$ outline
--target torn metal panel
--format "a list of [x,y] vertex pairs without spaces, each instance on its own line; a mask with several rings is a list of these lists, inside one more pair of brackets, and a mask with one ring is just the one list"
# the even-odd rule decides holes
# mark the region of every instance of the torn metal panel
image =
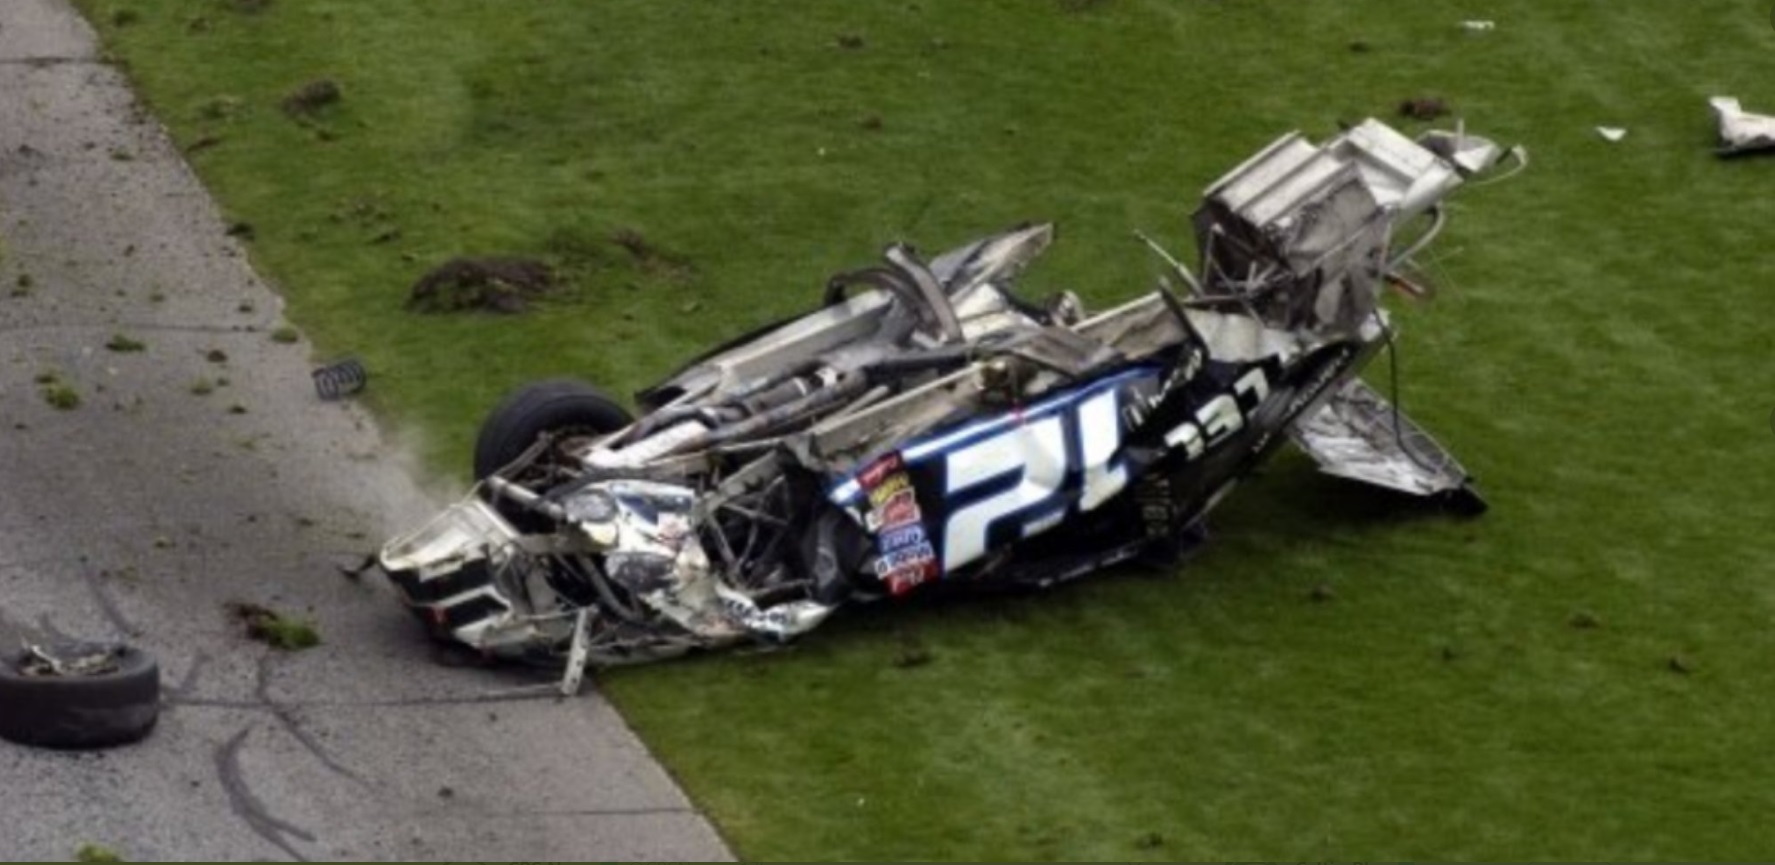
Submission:
[[1751,113],[1743,110],[1738,99],[1728,96],[1715,96],[1708,101],[1717,119],[1719,145],[1717,152],[1721,155],[1733,155],[1765,151],[1775,149],[1775,116]]
[[1415,495],[1428,496],[1462,489],[1471,480],[1467,472],[1447,450],[1364,382],[1353,378],[1331,395],[1317,411],[1298,420],[1290,428],[1290,438],[1328,474]]

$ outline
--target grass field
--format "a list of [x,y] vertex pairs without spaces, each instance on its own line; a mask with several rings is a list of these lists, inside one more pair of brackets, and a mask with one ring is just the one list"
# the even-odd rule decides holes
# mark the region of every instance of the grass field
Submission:
[[[894,238],[938,249],[1025,219],[1059,219],[1063,239],[1027,279],[1034,293],[1069,286],[1099,304],[1145,291],[1156,269],[1128,234],[1142,228],[1185,248],[1185,218],[1204,184],[1288,128],[1325,136],[1342,120],[1392,115],[1406,97],[1439,96],[1479,131],[1531,149],[1532,169],[1509,183],[1461,192],[1453,225],[1428,265],[1444,290],[1435,304],[1402,309],[1403,405],[1477,472],[1494,509],[1479,521],[1455,522],[1313,474],[1304,458],[1285,456],[1217,513],[1213,548],[1180,575],[1124,574],[1041,596],[879,608],[834,622],[787,653],[712,657],[600,675],[599,683],[747,859],[1762,859],[1775,849],[1768,744],[1775,736],[1775,575],[1766,541],[1775,498],[1769,244],[1775,232],[1775,159],[1716,160],[1706,97],[1723,92],[1775,113],[1775,35],[1767,2],[1106,0],[490,3],[466,0],[79,0],[176,138],[233,217],[255,227],[254,256],[324,354],[360,354],[374,375],[367,398],[444,473],[464,475],[475,425],[500,392],[526,379],[572,372],[623,393],[645,384],[697,348],[811,303],[828,273],[865,263]],[[571,276],[571,288],[524,316],[418,316],[402,307],[409,284],[449,255],[542,255]],[[344,98],[298,123],[278,109],[284,95],[320,77],[337,81]],[[1598,124],[1630,130],[1617,145],[1597,136]],[[1466,18],[1495,19],[1495,30],[1463,31]]]

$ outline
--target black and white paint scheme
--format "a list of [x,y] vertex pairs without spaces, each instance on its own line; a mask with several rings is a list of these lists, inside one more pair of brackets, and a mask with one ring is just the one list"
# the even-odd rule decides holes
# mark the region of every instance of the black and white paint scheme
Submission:
[[421,527],[386,544],[379,562],[432,633],[499,657],[567,662],[566,690],[577,688],[583,666],[649,660],[747,641],[781,642],[807,632],[847,603],[980,585],[1053,585],[1133,558],[1169,565],[1205,538],[1204,519],[1217,503],[1279,446],[1292,441],[1329,473],[1432,500],[1465,514],[1485,509],[1465,469],[1357,374],[1394,339],[1382,291],[1429,294],[1409,265],[1445,225],[1444,199],[1467,179],[1525,155],[1463,132],[1430,132],[1415,140],[1370,119],[1318,145],[1296,132],[1282,137],[1210,186],[1193,218],[1199,273],[1142,237],[1166,268],[1158,288],[1112,308],[1088,312],[1071,292],[1037,301],[1017,294],[1015,279],[1055,238],[1052,224],[1020,226],[924,260],[906,245],[889,246],[880,264],[832,278],[820,308],[718,347],[637,396],[639,419],[590,386],[556,380],[523,388],[487,418],[477,445],[475,492]]

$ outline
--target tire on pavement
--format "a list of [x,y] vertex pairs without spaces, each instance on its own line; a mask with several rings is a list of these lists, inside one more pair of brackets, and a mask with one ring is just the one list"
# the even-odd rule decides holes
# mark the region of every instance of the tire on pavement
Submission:
[[26,745],[64,749],[102,748],[136,742],[149,734],[158,719],[160,691],[158,664],[150,654],[134,647],[112,644],[69,643],[51,646],[46,651],[59,659],[108,653],[110,658],[95,671],[60,674],[33,663],[30,652],[11,653],[0,659],[0,737]]

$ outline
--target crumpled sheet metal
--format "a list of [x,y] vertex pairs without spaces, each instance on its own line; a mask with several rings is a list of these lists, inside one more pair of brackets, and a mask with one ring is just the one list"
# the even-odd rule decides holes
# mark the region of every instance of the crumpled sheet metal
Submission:
[[616,480],[589,485],[567,501],[569,512],[579,519],[578,528],[595,542],[607,547],[606,564],[611,576],[647,604],[698,638],[716,644],[732,642],[749,634],[782,641],[814,628],[832,612],[831,607],[809,601],[792,602],[761,610],[749,597],[724,585],[716,576],[694,529],[695,491],[678,485],[636,480]]
[[1429,496],[1457,490],[1469,479],[1466,470],[1438,443],[1408,418],[1396,414],[1391,404],[1359,379],[1348,382],[1315,413],[1296,422],[1290,436],[1326,473],[1416,495]]
[[1775,150],[1775,117],[1743,111],[1738,99],[1727,96],[1716,96],[1709,100],[1718,120],[1720,145],[1716,151],[1723,156],[1764,151]]

